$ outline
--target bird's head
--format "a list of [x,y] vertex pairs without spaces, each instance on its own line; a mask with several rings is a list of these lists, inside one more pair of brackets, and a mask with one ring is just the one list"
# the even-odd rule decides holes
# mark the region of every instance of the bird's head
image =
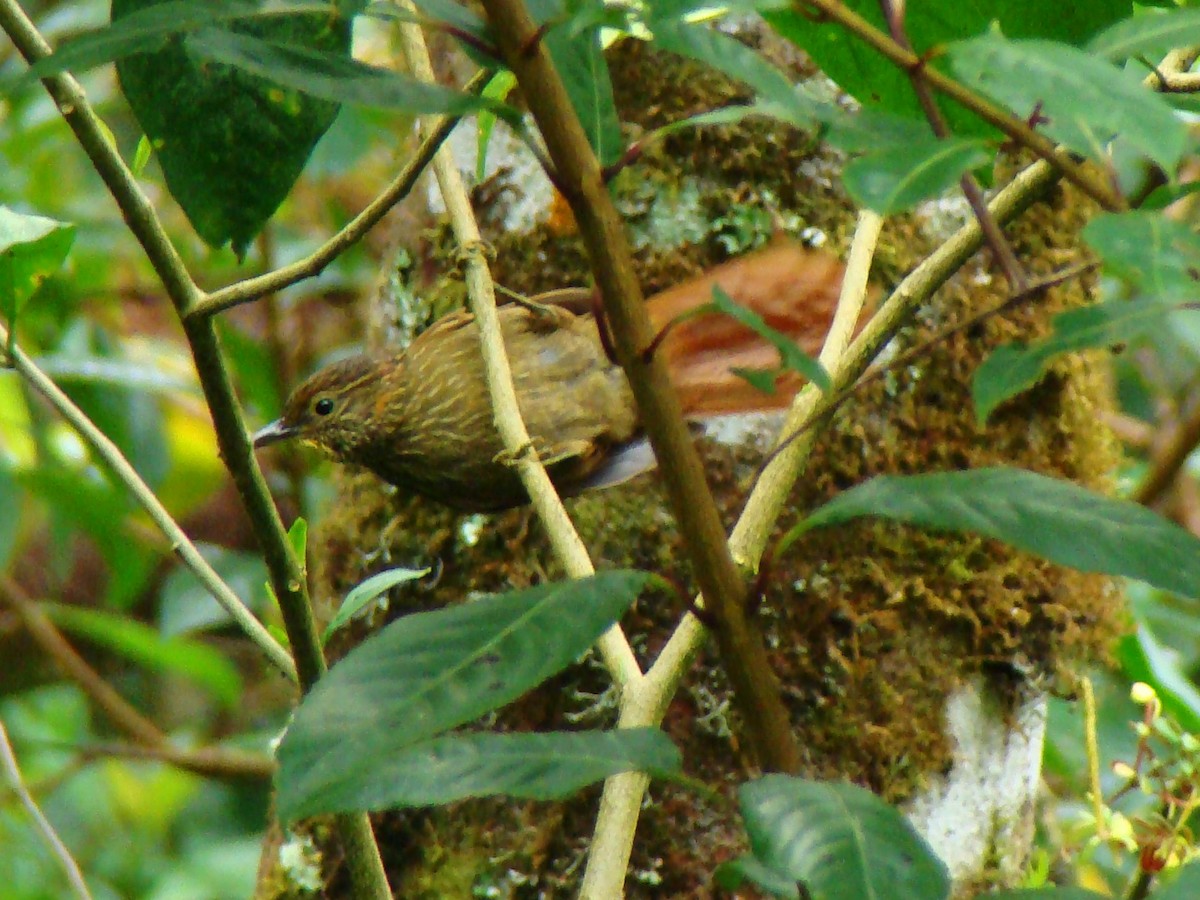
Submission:
[[255,433],[253,437],[254,448],[261,448],[281,441],[295,438],[312,445],[341,460],[352,460],[356,449],[369,439],[376,397],[381,387],[381,360],[365,355],[358,355],[324,367],[298,386],[287,399],[281,416]]

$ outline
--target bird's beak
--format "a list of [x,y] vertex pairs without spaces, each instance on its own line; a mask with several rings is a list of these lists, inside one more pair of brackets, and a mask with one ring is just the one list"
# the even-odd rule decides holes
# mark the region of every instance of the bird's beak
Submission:
[[278,419],[264,426],[253,435],[253,446],[257,449],[294,437],[298,432],[295,427],[284,424],[283,419]]

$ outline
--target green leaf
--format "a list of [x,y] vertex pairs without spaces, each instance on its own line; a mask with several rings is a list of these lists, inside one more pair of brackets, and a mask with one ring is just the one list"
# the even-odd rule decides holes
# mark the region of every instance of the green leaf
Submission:
[[1109,27],[1095,36],[1088,44],[1087,48],[1090,53],[1116,61],[1145,54],[1155,60],[1171,49],[1200,43],[1200,9],[1176,9],[1168,11],[1142,11]]
[[[564,27],[551,27],[542,38],[591,146],[602,166],[612,165],[623,153],[623,141],[608,67],[600,42],[599,28],[593,27],[576,30]],[[537,22],[554,26],[565,22],[567,9],[563,0],[530,0],[527,6]]]
[[523,799],[548,800],[563,798],[585,786],[621,772],[639,770],[658,775],[674,774],[680,767],[680,752],[659,729],[647,728],[573,733],[503,734],[481,733],[445,736],[378,756],[360,758],[353,740],[346,743],[345,753],[357,759],[357,764],[343,767],[338,777],[327,781],[313,778],[309,771],[280,769],[277,800],[280,819],[287,821],[318,813],[444,804],[472,797],[500,795]]
[[[1047,16],[1044,0],[975,0],[969,4],[951,0],[929,0],[906,5],[905,29],[917,53],[933,57],[928,64],[944,72],[945,62],[938,51],[951,42],[977,36],[996,24],[1006,34],[1016,38],[1043,37],[1075,44],[1092,36],[1097,30],[1130,14],[1130,0],[1090,0],[1086,3],[1060,4]],[[907,74],[848,31],[792,5],[788,8],[764,10],[763,17],[786,38],[800,46],[829,77],[866,107],[882,110],[907,119],[926,121]],[[995,137],[994,129],[955,103],[937,97],[938,104],[954,135]],[[878,0],[847,0],[846,5],[881,31],[888,32]]]
[[9,341],[15,338],[13,326],[22,308],[38,289],[47,277],[59,269],[65,259],[74,239],[75,229],[73,225],[38,216],[20,214],[0,204],[0,312],[9,324]]
[[370,766],[385,757],[507,704],[580,657],[633,601],[650,576],[640,572],[612,570],[581,580],[545,584],[444,609],[402,617],[359,645],[320,680],[300,704],[280,748],[281,782],[336,783],[349,768]]
[[44,604],[43,609],[63,629],[87,639],[137,664],[158,672],[177,674],[205,689],[225,707],[232,708],[240,701],[242,686],[241,678],[232,663],[216,650],[204,644],[182,638],[164,638],[152,628],[126,616],[95,609],[87,609],[57,604]]
[[413,114],[444,114],[459,115],[485,107],[510,119],[517,114],[504,105],[436,84],[427,83],[397,72],[364,64],[340,54],[266,40],[233,31],[209,27],[188,36],[184,45],[196,56],[232,67],[311,97],[332,102],[395,110]]
[[[477,118],[478,126],[476,180],[482,183],[486,178],[487,150],[496,119],[494,114],[486,110],[480,112]],[[502,102],[516,86],[516,78],[510,71],[504,70],[493,75],[481,93],[481,96]]]
[[778,68],[772,65],[758,52],[710,25],[684,22],[677,19],[651,18],[647,25],[653,31],[655,47],[697,61],[749,86],[763,102],[784,111],[792,123],[800,127],[814,124],[813,106],[816,102],[807,99]]
[[79,384],[105,388],[120,388],[125,390],[169,396],[188,395],[199,398],[200,390],[194,380],[154,367],[148,366],[145,361],[98,356],[82,356],[77,354],[58,353],[36,358],[38,367],[57,382]]
[[972,395],[979,424],[984,425],[992,413],[1002,402],[1035,386],[1053,359],[1063,354],[1088,349],[1109,347],[1130,342],[1156,329],[1174,312],[1173,308],[1153,298],[1130,302],[1116,301],[1069,310],[1055,317],[1052,335],[1031,345],[1011,344],[999,347],[978,366],[972,381]]
[[332,634],[344,625],[365,606],[396,585],[421,578],[430,573],[430,568],[420,569],[393,568],[376,574],[364,580],[349,592],[333,618],[323,632],[322,641],[327,641]]
[[1154,687],[1168,712],[1187,731],[1193,733],[1200,732],[1200,691],[1190,679],[1178,654],[1158,641],[1147,624],[1139,618],[1135,633],[1123,637],[1119,643],[1116,655],[1123,673],[1130,682],[1143,681]]
[[[257,3],[244,0],[210,0],[204,3],[193,0],[166,0],[162,2],[142,6],[119,16],[107,27],[70,39],[49,56],[37,62],[16,82],[19,86],[47,76],[69,70],[77,73],[139,53],[156,52],[166,47],[172,37],[218,22],[278,15],[278,12],[267,12]],[[295,5],[305,7],[312,12],[325,5],[318,1]]]
[[798,885],[796,881],[770,868],[755,856],[748,854],[722,864],[714,874],[714,879],[718,885],[728,891],[736,891],[747,883],[751,883],[772,896],[786,900],[797,900],[800,896]]
[[[713,285],[712,303],[703,305],[689,315],[697,315],[715,311],[726,315],[752,330],[773,346],[779,353],[782,367],[799,373],[822,389],[827,391],[831,384],[830,376],[821,364],[806,353],[788,337],[770,326],[752,310],[738,304],[718,285]],[[753,375],[747,377],[746,370],[741,370],[736,373],[755,384]]]
[[1143,293],[1165,301],[1193,301],[1200,286],[1200,238],[1186,225],[1155,213],[1139,211],[1118,214],[1104,213],[1093,218],[1082,231],[1082,237],[1104,260],[1108,269],[1138,287]]
[[985,164],[991,158],[983,141],[975,140],[940,140],[931,136],[921,141],[889,145],[851,161],[845,168],[843,178],[847,190],[853,199],[882,215],[892,215],[910,208],[922,200],[940,195],[958,182],[963,173]]
[[1153,900],[1191,900],[1200,895],[1200,863],[1193,862],[1172,873],[1166,871],[1158,878],[1158,885],[1152,894]]
[[1174,523],[1137,504],[1100,495],[1072,483],[1019,469],[1001,467],[908,476],[880,476],[842,493],[813,513],[787,539],[787,544],[802,531],[868,515],[941,530],[966,531],[996,539],[1060,565],[1086,572],[1098,572],[1141,580],[1159,588],[1191,597],[1200,597],[1200,540]]
[[[1080,887],[1066,887],[1057,886],[1031,889],[1004,890],[986,894],[987,900],[1105,900],[1105,896]],[[1158,894],[1154,895],[1157,900]]]
[[[350,22],[325,11],[232,22],[233,31],[207,26],[181,40],[173,39],[161,49],[124,58],[117,65],[121,87],[142,128],[153,143],[168,186],[200,236],[214,248],[230,243],[239,258],[291,189],[315,145],[337,114],[338,104],[304,94],[295,86],[257,76],[281,77],[307,63],[316,69],[314,58],[349,57]],[[157,5],[156,0],[112,0],[113,22]],[[272,40],[288,46],[272,55]],[[246,64],[238,69],[228,64],[231,56]],[[278,57],[292,63],[290,70]]]
[[[158,631],[165,637],[225,626],[232,622],[228,613],[217,602],[189,568],[180,564],[171,570],[162,584],[158,608]],[[267,576],[265,565],[259,555],[234,551],[210,544],[198,543],[196,549],[240,599],[257,613],[265,608],[267,597],[263,584]]]
[[951,45],[947,50],[954,70],[964,83],[993,97],[1024,119],[1037,110],[1047,121],[1039,128],[1051,137],[1078,152],[1096,159],[1106,158],[1106,145],[1117,135],[1168,171],[1173,171],[1186,146],[1186,127],[1162,97],[1148,90],[1132,75],[1073,47],[1045,40],[1010,41],[994,34]]
[[781,775],[769,775],[741,786],[739,800],[754,857],[770,870],[793,883],[803,883],[811,896],[828,900],[913,900],[940,900],[949,896],[950,880],[945,867],[899,811],[865,789],[846,783],[824,783]]
[[7,515],[0,516],[0,573],[6,570],[14,552],[21,532],[23,492],[14,478],[7,462],[0,460],[0,508],[9,511]]
[[302,517],[297,517],[289,528],[287,534],[288,541],[296,558],[300,565],[301,571],[306,571],[307,565],[307,548],[308,526],[307,520]]

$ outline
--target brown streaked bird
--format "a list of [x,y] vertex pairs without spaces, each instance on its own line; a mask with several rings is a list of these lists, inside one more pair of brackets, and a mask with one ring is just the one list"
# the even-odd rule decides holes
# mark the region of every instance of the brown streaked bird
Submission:
[[[514,468],[507,461],[493,418],[473,315],[463,310],[440,318],[401,352],[357,356],[321,369],[292,392],[280,417],[253,436],[256,448],[293,437],[316,446],[341,462],[362,465],[392,484],[465,511],[496,511],[529,502]],[[641,433],[635,404],[623,371],[606,356],[592,315],[575,313],[558,302],[590,294],[565,290],[533,299],[551,302],[540,308],[509,303],[498,310],[519,405],[531,440],[557,489],[565,496],[615,484],[653,467],[654,459]],[[779,243],[732,261],[648,299],[648,313],[656,329],[709,300],[715,284],[815,356],[832,319],[844,271],[837,258],[790,243]],[[731,373],[731,368],[772,368],[778,365],[778,352],[747,327],[717,314],[688,319],[672,327],[660,345],[686,413],[693,419],[786,407],[802,382],[793,372],[781,377],[775,394],[765,394]]]

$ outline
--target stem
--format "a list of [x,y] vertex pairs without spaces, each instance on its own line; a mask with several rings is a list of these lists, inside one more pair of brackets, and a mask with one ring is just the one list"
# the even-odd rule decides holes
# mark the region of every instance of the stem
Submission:
[[1093,169],[1075,162],[1067,151],[1061,149],[1023,121],[1007,113],[934,68],[926,66],[923,60],[849,9],[838,0],[798,0],[795,4],[800,15],[810,15],[809,8],[817,10],[822,16],[835,22],[906,71],[923,67],[926,80],[930,86],[1000,130],[1016,143],[1029,149],[1107,210],[1120,211],[1126,208],[1125,200],[1103,179],[1096,177]]
[[63,868],[74,895],[81,900],[91,900],[91,896],[79,866],[46,817],[42,812],[24,782],[12,747],[2,721],[0,721],[0,766],[7,774],[11,787],[34,822],[48,847]]
[[34,641],[113,723],[135,741],[144,753],[196,774],[213,777],[269,779],[275,770],[274,760],[265,755],[218,748],[201,749],[192,751],[176,748],[159,728],[125,700],[72,646],[42,609],[10,578],[0,575],[0,599],[13,609]]
[[642,352],[655,335],[647,316],[622,221],[612,203],[598,164],[543,42],[537,40],[538,28],[521,0],[484,0],[483,4],[501,52],[514,73],[544,139],[562,191],[573,212],[589,256],[621,363],[629,379],[642,421],[659,462],[662,477],[702,593],[716,625],[715,636],[748,732],[748,744],[761,765],[768,770],[796,772],[802,758],[763,641],[746,615],[744,604],[746,587],[726,544],[725,532],[661,355],[643,358]]
[[[214,598],[275,667],[294,683],[297,679],[295,664],[287,652],[205,559],[119,449],[19,347],[12,345],[8,361],[14,370],[52,405],[119,482],[130,492],[169,541],[172,548]],[[9,335],[4,327],[0,325],[0,344],[7,344]]]
[[[570,578],[582,578],[594,573],[592,562],[533,446],[520,412],[509,363],[504,347],[495,300],[495,288],[488,266],[484,244],[460,173],[450,153],[439,149],[433,157],[433,166],[463,261],[471,309],[479,329],[482,356],[496,424],[539,518],[544,524],[553,549]],[[613,625],[597,642],[606,666],[619,686],[641,677],[640,667],[619,625]],[[429,83],[435,80],[430,57],[419,25],[407,23],[400,26],[403,55],[412,75]],[[420,128],[426,132],[434,127],[421,122]],[[413,5],[405,0],[404,7],[411,9]]]
[[[205,297],[190,276],[144,193],[108,138],[110,133],[88,103],[79,83],[67,73],[45,77],[42,82],[119,207],[130,230],[144,250],[182,322],[203,391],[212,416],[221,456],[232,476],[262,551],[290,642],[301,689],[306,692],[326,669],[312,613],[304,575],[294,554],[255,457],[210,318],[189,318],[189,314]],[[336,816],[335,820],[344,842],[356,897],[388,899],[391,895],[366,814]],[[0,0],[0,25],[30,65],[49,55],[51,49],[15,0]]]
[[[253,301],[319,274],[332,262],[367,233],[397,204],[407,197],[435,154],[461,120],[459,116],[445,116],[422,128],[424,137],[413,155],[393,181],[366,207],[336,234],[310,255],[293,263],[260,276],[249,278],[212,292],[192,308],[188,315],[195,317],[209,316],[238,305]],[[469,93],[477,93],[486,84],[492,73],[483,69],[469,81],[464,90]]]

